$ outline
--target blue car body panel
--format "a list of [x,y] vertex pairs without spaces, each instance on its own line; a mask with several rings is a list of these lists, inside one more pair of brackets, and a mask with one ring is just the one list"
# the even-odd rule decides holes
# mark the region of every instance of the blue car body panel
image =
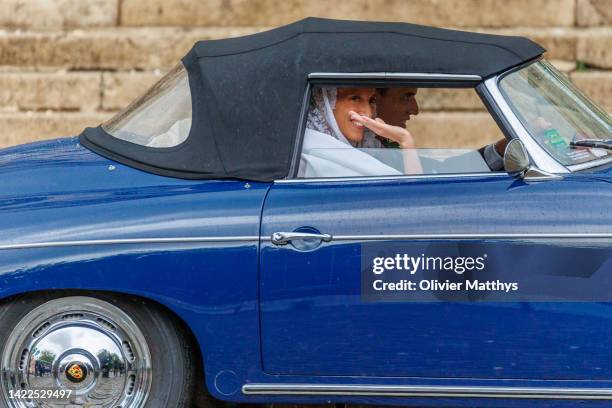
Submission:
[[[569,305],[543,302],[547,294],[533,302],[478,302],[478,298],[463,298],[464,302],[455,302],[448,296],[428,302],[364,302],[361,297],[361,245],[374,245],[359,239],[325,245],[303,252],[291,245],[281,247],[262,242],[261,267],[262,345],[264,370],[277,374],[346,375],[447,378],[586,380],[611,380],[610,371],[601,366],[601,361],[612,361],[608,340],[612,337],[612,304],[588,302]],[[608,232],[612,217],[607,207],[612,195],[612,189],[608,182],[588,182],[570,177],[560,181],[527,184],[505,175],[450,179],[352,182],[348,181],[274,185],[267,198],[262,221],[262,235],[308,227],[336,236],[423,234],[505,234]],[[609,240],[578,241],[525,239],[451,240],[444,243],[447,256],[487,254],[496,271],[512,276],[516,269],[543,271],[548,284],[579,285],[576,280],[584,281],[583,290],[593,298],[598,289],[612,286],[612,253]],[[400,238],[378,245],[382,248],[390,243],[421,253],[428,241],[404,241]],[[597,199],[585,200],[596,189]]]
[[[209,237],[228,236],[250,238],[234,242],[152,243],[55,247],[0,250],[0,298],[26,292],[54,289],[77,289],[100,290],[134,294],[152,299],[168,307],[185,321],[200,342],[213,392],[215,375],[227,368],[245,371],[259,365],[258,348],[257,276],[259,220],[268,185],[235,181],[188,181],[152,175],[105,159],[78,145],[76,137],[22,146],[4,150],[0,155],[2,174],[0,204],[0,224],[4,244],[146,238]],[[240,335],[236,337],[236,328],[240,328]]]
[[[361,303],[358,275],[341,273],[359,268],[359,242],[330,243],[306,250],[275,246],[266,238],[276,231],[291,231],[303,227],[335,234],[391,234],[571,232],[609,233],[612,170],[604,168],[594,172],[568,175],[564,180],[529,184],[504,176],[453,179],[284,184],[181,180],[149,174],[105,159],[80,146],[75,138],[26,145],[0,151],[0,227],[3,231],[0,254],[0,299],[27,292],[60,289],[100,290],[139,295],[165,305],[186,323],[200,344],[205,365],[207,387],[213,395],[226,400],[308,402],[342,401],[419,406],[435,404],[427,398],[384,398],[372,396],[246,396],[239,389],[246,383],[411,385],[612,388],[610,347],[612,308],[611,303],[482,303],[470,302],[406,303]],[[485,406],[534,406],[535,400],[490,399]],[[473,406],[479,399],[436,399],[435,406]],[[565,243],[564,248],[579,257],[596,244]],[[26,247],[32,243],[50,243],[62,241],[89,241],[88,245]],[[498,243],[482,239],[469,244],[495,247]],[[532,241],[504,241],[512,248]],[[554,406],[577,406],[573,401],[557,401]],[[590,401],[588,406],[608,406],[606,401]],[[611,273],[609,260],[600,267]],[[218,237],[217,242],[197,238]],[[171,238],[194,238],[176,242]],[[146,241],[162,237],[164,242]],[[98,241],[124,240],[118,243]],[[537,248],[529,256],[536,258]]]

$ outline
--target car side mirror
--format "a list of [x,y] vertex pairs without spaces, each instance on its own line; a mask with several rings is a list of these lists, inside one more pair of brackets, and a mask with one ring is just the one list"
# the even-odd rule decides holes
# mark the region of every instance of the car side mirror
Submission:
[[511,175],[522,179],[527,182],[564,179],[559,175],[549,173],[531,165],[529,155],[522,141],[518,139],[512,139],[507,145],[505,150],[503,159],[505,171]]
[[512,139],[507,145],[504,153],[503,162],[505,171],[514,176],[521,176],[530,168],[530,160],[526,149],[520,139]]

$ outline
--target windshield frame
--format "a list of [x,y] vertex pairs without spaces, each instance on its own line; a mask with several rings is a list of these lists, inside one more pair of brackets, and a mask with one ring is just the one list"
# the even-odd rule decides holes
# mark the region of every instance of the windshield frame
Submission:
[[[526,147],[530,155],[536,150],[538,156],[546,155],[550,160],[554,160],[558,165],[571,172],[575,172],[593,168],[612,163],[612,154],[600,159],[596,159],[582,163],[566,165],[561,162],[537,142],[532,134],[527,129],[519,117],[508,96],[505,91],[501,88],[500,83],[505,77],[534,64],[542,63],[553,68],[553,72],[556,76],[563,75],[548,61],[541,57],[532,60],[513,68],[494,77],[495,88],[504,101],[507,106],[504,110],[507,117],[509,112],[518,121],[512,127],[520,126],[526,136],[530,139],[530,143]],[[593,101],[579,89],[576,85],[572,84],[573,88],[572,91],[576,92],[579,98],[585,99],[588,103],[592,104],[594,108],[607,116],[607,112]],[[552,173],[560,173],[557,171],[549,171]]]

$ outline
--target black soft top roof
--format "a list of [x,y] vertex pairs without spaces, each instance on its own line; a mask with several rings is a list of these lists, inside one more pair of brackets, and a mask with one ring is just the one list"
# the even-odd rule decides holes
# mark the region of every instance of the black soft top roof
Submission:
[[541,46],[525,38],[463,32],[402,23],[364,22],[308,18],[292,24],[245,37],[197,42],[183,60],[188,72],[192,96],[193,122],[189,137],[181,145],[167,149],[141,146],[109,136],[100,127],[86,129],[81,136],[82,144],[103,155],[123,163],[162,175],[197,179],[234,178],[261,181],[270,181],[288,176],[309,72],[354,73],[385,72],[455,74],[475,75],[486,78],[537,57],[545,51]]

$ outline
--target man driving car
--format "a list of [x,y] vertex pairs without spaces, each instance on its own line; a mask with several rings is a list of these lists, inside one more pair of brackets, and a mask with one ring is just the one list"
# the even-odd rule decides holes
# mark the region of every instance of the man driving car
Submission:
[[[377,115],[387,123],[391,125],[405,127],[407,122],[414,116],[419,115],[419,106],[416,97],[419,88],[407,87],[395,87],[391,88],[378,88],[376,103]],[[490,170],[495,171],[503,170],[503,156],[507,143],[507,139],[502,139],[478,150],[485,161]]]

